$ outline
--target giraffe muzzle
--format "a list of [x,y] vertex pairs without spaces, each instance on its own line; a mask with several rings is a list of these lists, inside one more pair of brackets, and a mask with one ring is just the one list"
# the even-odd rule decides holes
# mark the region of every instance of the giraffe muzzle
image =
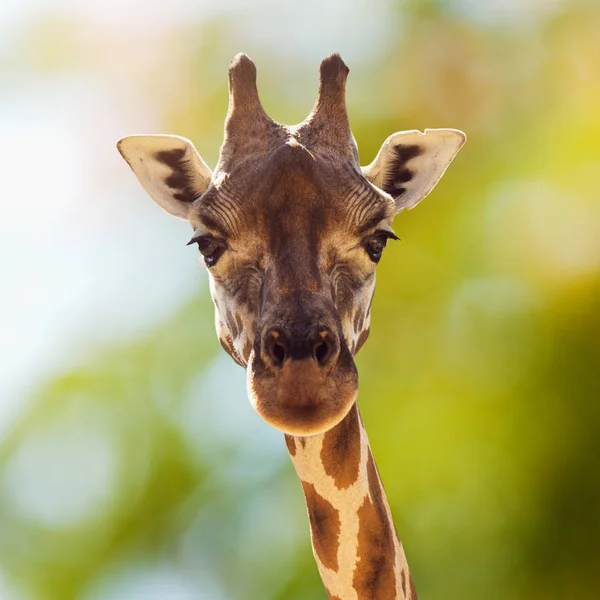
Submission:
[[294,435],[313,435],[322,433],[338,424],[346,415],[356,400],[358,385],[357,371],[351,354],[347,346],[333,329],[322,325],[299,329],[279,326],[265,328],[257,340],[250,356],[247,371],[247,383],[250,400],[258,414],[269,424],[286,433]]

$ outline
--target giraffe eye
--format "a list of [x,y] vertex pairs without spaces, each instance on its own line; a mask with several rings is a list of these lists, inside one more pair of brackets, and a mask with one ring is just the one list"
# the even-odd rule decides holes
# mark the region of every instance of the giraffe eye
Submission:
[[365,249],[369,257],[374,263],[378,263],[382,255],[384,249],[387,243],[387,237],[383,235],[378,235],[368,239],[365,244]]
[[215,265],[218,260],[225,250],[227,245],[223,242],[207,236],[199,236],[192,238],[188,244],[196,243],[200,252],[204,256],[204,261],[207,267],[211,267]]

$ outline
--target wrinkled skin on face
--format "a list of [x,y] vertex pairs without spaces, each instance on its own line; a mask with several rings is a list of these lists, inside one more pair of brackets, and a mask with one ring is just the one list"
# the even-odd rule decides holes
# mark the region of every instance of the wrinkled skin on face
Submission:
[[371,304],[375,285],[375,269],[379,256],[378,251],[392,234],[390,225],[395,213],[395,204],[372,187],[359,171],[346,164],[341,168],[322,159],[291,139],[259,161],[251,179],[245,178],[244,189],[236,189],[234,176],[221,180],[192,208],[190,219],[196,235],[213,240],[219,248],[219,257],[212,265],[213,255],[207,258],[210,286],[215,305],[218,336],[225,350],[247,370],[249,396],[259,414],[269,423],[287,432],[304,435],[327,430],[341,420],[352,406],[357,394],[357,374],[353,356],[368,336]]

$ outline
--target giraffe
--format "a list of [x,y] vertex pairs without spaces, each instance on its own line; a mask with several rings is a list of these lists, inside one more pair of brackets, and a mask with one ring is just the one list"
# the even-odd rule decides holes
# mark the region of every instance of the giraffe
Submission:
[[212,172],[188,139],[171,135],[132,135],[118,141],[118,149],[146,191],[166,212],[189,221],[193,231],[189,244],[197,245],[208,272],[218,338],[225,351],[246,370],[247,391],[252,406],[267,423],[282,431],[306,500],[313,554],[329,600],[415,600],[416,592],[357,406],[358,376],[353,357],[368,338],[376,268],[388,240],[398,239],[391,226],[396,213],[412,208],[432,190],[467,138],[460,130],[446,129],[396,132],[386,139],[372,163],[361,168],[346,109],[345,93],[348,68],[337,53],[322,60],[317,100],[309,116],[297,126],[286,126],[275,122],[265,113],[258,96],[255,65],[248,56],[239,53],[229,67],[229,105],[219,160]]

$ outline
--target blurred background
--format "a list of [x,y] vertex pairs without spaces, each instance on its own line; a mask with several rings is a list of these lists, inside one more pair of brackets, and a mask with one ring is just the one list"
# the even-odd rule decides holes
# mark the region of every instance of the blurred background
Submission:
[[247,402],[243,372],[220,348],[213,329],[213,308],[196,250],[187,247],[189,225],[165,215],[143,191],[115,148],[116,139],[132,133],[175,133],[191,138],[211,167],[216,164],[227,106],[227,66],[236,52],[245,51],[257,62],[262,100],[273,119],[292,124],[303,120],[315,100],[319,60],[337,49],[349,66],[348,106],[363,165],[369,163],[388,134],[404,129],[454,126],[470,138],[437,189],[414,211],[400,215],[395,225],[402,242],[389,247],[380,266],[370,339],[359,355],[361,409],[421,598],[436,599],[598,599],[600,586],[600,5],[576,0],[303,1],[302,8],[273,0],[174,0],[170,2],[65,0],[12,0],[0,7],[0,169],[3,185],[0,230],[0,600],[325,600],[312,555],[303,497],[280,434],[262,422]]

